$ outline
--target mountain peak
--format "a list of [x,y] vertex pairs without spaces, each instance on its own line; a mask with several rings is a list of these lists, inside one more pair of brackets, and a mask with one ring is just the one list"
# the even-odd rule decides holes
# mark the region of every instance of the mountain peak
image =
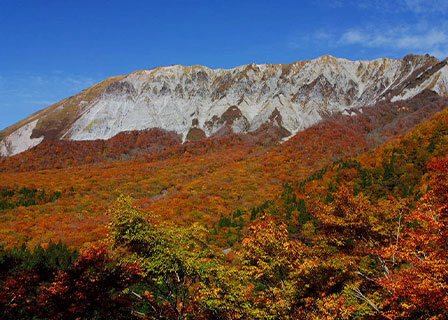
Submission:
[[[175,65],[137,71],[125,76],[111,77],[75,95],[51,106],[0,132],[0,156],[14,155],[45,140],[59,139],[72,140],[84,140],[107,139],[123,131],[159,128],[176,132],[186,140],[194,122],[195,131],[201,130],[206,137],[212,135],[225,126],[235,132],[252,132],[264,125],[278,126],[285,132],[298,132],[321,120],[322,116],[374,104],[379,101],[409,99],[427,88],[441,95],[447,95],[448,71],[446,63],[429,56],[409,55],[400,60],[383,58],[367,61],[354,61],[325,55],[313,60],[298,61],[290,64],[258,64],[252,63],[231,69],[213,69],[198,65],[189,66]],[[275,111],[280,121],[271,121],[270,117]],[[236,118],[231,121],[220,121],[230,114]]]

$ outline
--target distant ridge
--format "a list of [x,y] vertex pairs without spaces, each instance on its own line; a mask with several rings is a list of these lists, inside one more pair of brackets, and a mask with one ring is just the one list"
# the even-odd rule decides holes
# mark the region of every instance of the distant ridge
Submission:
[[369,106],[381,101],[397,101],[411,98],[424,90],[430,90],[442,96],[448,96],[448,73],[447,60],[441,61],[427,55],[408,55],[400,60],[383,58],[369,61],[352,61],[326,55],[313,60],[301,61],[289,64],[250,64],[230,69],[211,69],[201,66],[183,66],[177,65],[134,72],[126,76],[112,77],[41,111],[0,132],[0,156],[8,156],[20,153],[47,140],[85,140],[108,139],[123,131],[157,128],[177,132],[183,140],[207,137],[223,130],[238,133],[252,132],[262,127],[278,127],[284,136],[303,130],[318,122],[325,116],[355,108],[362,112],[362,107]]

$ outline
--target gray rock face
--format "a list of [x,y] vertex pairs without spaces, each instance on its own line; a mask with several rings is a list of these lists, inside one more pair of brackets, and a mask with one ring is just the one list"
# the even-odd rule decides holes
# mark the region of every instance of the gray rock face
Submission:
[[107,139],[123,131],[145,129],[154,127],[175,131],[184,137],[191,136],[200,137],[213,135],[224,127],[242,133],[254,131],[267,123],[280,127],[284,132],[293,134],[310,126],[321,120],[323,115],[374,104],[381,100],[397,100],[411,98],[425,89],[430,89],[441,95],[448,95],[448,72],[447,61],[439,61],[433,57],[409,55],[400,60],[380,59],[369,61],[353,61],[326,56],[307,61],[302,61],[286,65],[279,64],[247,65],[231,69],[211,69],[201,66],[173,66],[135,72],[130,75],[108,79],[28,118],[0,133],[0,156],[8,156],[21,152],[47,139],[61,139],[84,140]]

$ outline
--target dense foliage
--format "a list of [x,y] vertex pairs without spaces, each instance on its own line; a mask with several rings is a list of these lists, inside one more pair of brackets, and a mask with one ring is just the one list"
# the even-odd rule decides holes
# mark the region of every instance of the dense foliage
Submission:
[[[131,160],[54,170],[14,172],[6,170],[2,175],[1,203],[7,204],[0,212],[2,239],[8,243],[0,249],[0,319],[326,319],[445,319],[448,312],[448,244],[448,109],[403,135],[424,109],[415,101],[390,110],[384,106],[382,116],[366,111],[357,118],[331,119],[297,135],[282,145],[254,143],[237,135],[181,145]],[[64,240],[65,244],[48,241],[51,237]],[[403,115],[400,107],[414,110]],[[392,130],[390,123],[401,125]],[[357,138],[347,143],[347,136]],[[22,181],[34,181],[25,186]]]
[[26,247],[2,249],[0,263],[2,288],[0,295],[2,318],[13,319],[19,314],[21,318],[70,319],[142,318],[153,319],[414,319],[443,319],[447,312],[448,247],[446,243],[448,196],[448,157],[434,159],[427,165],[428,193],[416,202],[403,199],[387,199],[374,203],[361,193],[355,195],[352,188],[343,185],[333,192],[331,203],[316,198],[305,222],[299,218],[295,229],[288,228],[290,207],[299,207],[288,185],[280,196],[254,218],[234,252],[223,254],[207,241],[207,231],[198,225],[186,227],[157,222],[154,217],[139,210],[130,197],[119,197],[111,211],[112,219],[108,243],[113,253],[108,252],[105,244],[92,246],[78,255],[61,244],[51,244],[45,249],[38,247],[31,253]]
[[62,196],[62,193],[58,191],[47,193],[44,189],[40,190],[36,189],[32,189],[25,187],[19,189],[7,188],[0,189],[0,211],[6,209],[13,209],[22,206],[26,207],[41,204],[52,202],[58,199]]

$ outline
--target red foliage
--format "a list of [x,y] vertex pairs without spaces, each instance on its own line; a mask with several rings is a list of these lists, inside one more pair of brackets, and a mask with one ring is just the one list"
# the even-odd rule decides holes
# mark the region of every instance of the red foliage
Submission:
[[[45,204],[5,211],[0,226],[0,239],[12,245],[30,240],[31,245],[60,239],[71,246],[79,246],[105,237],[108,219],[107,208],[120,193],[130,194],[142,204],[145,210],[152,211],[165,220],[173,220],[181,224],[198,221],[210,226],[218,220],[221,214],[226,215],[238,209],[247,210],[268,200],[272,200],[281,189],[283,183],[291,183],[304,178],[317,169],[343,157],[368,150],[386,138],[409,130],[415,123],[430,116],[442,108],[445,99],[427,100],[412,100],[392,104],[384,103],[376,107],[366,107],[356,116],[334,116],[299,133],[283,144],[277,145],[278,135],[272,127],[265,131],[246,135],[230,134],[182,144],[176,135],[155,129],[138,133],[134,132],[122,133],[107,141],[49,141],[17,156],[0,160],[0,180],[3,186],[11,188],[31,187],[51,191],[62,191],[62,197],[50,205]],[[381,166],[384,159],[379,150],[374,157],[367,156],[370,167]],[[410,170],[407,180],[415,180]],[[432,125],[427,125],[427,132],[433,132]],[[431,101],[426,106],[422,101]]]
[[392,294],[387,302],[390,316],[395,318],[436,319],[444,319],[448,313],[448,246],[447,242],[448,230],[448,158],[433,160],[429,166],[431,179],[430,184],[432,190],[425,196],[424,200],[419,206],[407,219],[413,223],[404,230],[402,238],[398,241],[385,252],[386,257],[392,257],[401,261],[401,268],[383,277],[380,281],[381,285]]
[[20,274],[8,276],[4,283],[1,291],[0,292],[0,314],[16,314],[17,318],[24,317],[22,318],[30,317],[36,314],[38,310],[35,299],[36,294],[35,289],[38,284],[39,284],[40,280],[39,276],[33,272],[25,272]]
[[141,131],[132,131],[120,133],[108,140],[81,141],[55,140],[47,140],[35,147],[18,155],[8,158],[0,159],[0,172],[10,171],[23,171],[62,168],[90,164],[104,163],[113,160],[127,160],[135,158],[136,155],[149,154],[155,154],[163,152],[167,149],[181,143],[180,137],[173,132],[169,132],[159,129],[149,129]]
[[135,277],[139,272],[137,267],[131,266],[118,266],[114,264],[112,259],[104,246],[92,246],[82,252],[73,269],[58,274],[55,280],[50,286],[41,288],[41,293],[39,297],[39,302],[44,308],[45,317],[51,319],[61,319],[92,318],[99,315],[103,318],[119,318],[125,315],[132,317],[129,313],[130,309],[130,301],[129,297],[123,294],[122,290],[128,287],[134,281]]

